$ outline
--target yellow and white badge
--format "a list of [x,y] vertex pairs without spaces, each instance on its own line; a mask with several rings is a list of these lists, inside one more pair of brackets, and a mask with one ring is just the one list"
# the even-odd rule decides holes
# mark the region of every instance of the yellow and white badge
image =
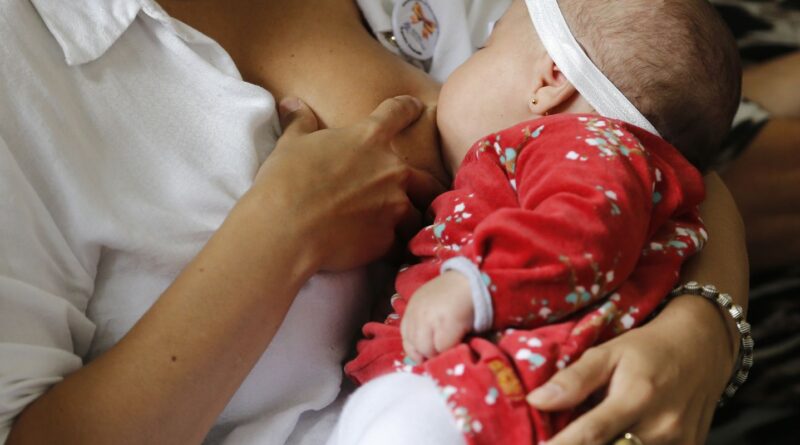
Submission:
[[439,23],[433,10],[425,0],[397,0],[392,15],[392,24],[395,43],[404,56],[420,61],[427,61],[432,59],[440,34],[440,28]]

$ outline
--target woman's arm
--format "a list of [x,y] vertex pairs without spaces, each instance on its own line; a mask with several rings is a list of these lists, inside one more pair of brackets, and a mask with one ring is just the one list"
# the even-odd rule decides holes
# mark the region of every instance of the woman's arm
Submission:
[[251,195],[241,202],[203,250],[128,334],[106,353],[60,382],[24,410],[13,425],[7,444],[64,443],[199,443],[275,333],[300,286],[313,270],[315,260],[299,241],[297,235],[276,224],[267,225],[262,211],[274,211],[286,218],[285,211]]
[[269,344],[303,283],[318,270],[340,270],[359,266],[383,254],[391,245],[396,224],[419,220],[405,192],[414,183],[434,180],[414,173],[391,151],[389,140],[421,114],[422,104],[408,97],[386,101],[365,122],[343,129],[314,132],[318,123],[309,109],[296,102],[288,102],[288,128],[275,150],[262,167],[254,186],[240,201],[208,243],[126,336],[99,358],[66,377],[23,411],[13,425],[7,444],[181,444],[200,443],[223,408]]
[[[608,386],[608,394],[598,406],[575,421],[551,441],[549,445],[600,445],[608,443],[625,432],[633,432],[649,445],[675,444],[679,445],[704,443],[715,409],[717,401],[731,376],[738,348],[738,334],[735,327],[715,305],[699,297],[684,296],[674,299],[652,322],[586,352],[582,358],[552,378],[549,383],[530,395],[531,403],[539,409],[556,411],[576,407],[598,389]],[[748,268],[743,226],[731,196],[717,175],[713,174],[707,177],[708,200],[701,209],[711,237],[704,251],[687,263],[682,279],[715,284],[720,289],[733,295],[736,302],[746,308],[748,288]]]

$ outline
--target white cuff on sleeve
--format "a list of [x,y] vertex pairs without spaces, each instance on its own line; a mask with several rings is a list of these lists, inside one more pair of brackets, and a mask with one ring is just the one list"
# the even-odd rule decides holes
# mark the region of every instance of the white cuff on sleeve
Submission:
[[491,328],[493,320],[493,309],[491,296],[488,288],[483,279],[480,269],[471,261],[465,257],[456,257],[444,262],[440,270],[443,273],[449,271],[455,271],[460,273],[468,279],[471,290],[471,295],[474,308],[474,315],[473,330],[478,333],[486,332]]

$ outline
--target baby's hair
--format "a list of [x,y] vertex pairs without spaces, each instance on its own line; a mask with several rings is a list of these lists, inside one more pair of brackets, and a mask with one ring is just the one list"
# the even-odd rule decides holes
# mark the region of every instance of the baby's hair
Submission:
[[652,123],[666,140],[673,144],[701,171],[709,168],[719,153],[738,107],[741,91],[741,65],[735,41],[729,29],[707,0],[560,0],[559,4],[574,35],[600,69]]

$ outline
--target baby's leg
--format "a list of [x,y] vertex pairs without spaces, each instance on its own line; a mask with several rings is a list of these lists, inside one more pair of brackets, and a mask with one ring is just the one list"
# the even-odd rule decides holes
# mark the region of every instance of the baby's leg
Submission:
[[392,445],[419,444],[464,445],[466,440],[457,428],[453,417],[435,383],[429,378],[417,375],[397,373],[376,379],[358,389],[350,398],[344,408],[336,428],[327,445],[366,445],[373,444]]

